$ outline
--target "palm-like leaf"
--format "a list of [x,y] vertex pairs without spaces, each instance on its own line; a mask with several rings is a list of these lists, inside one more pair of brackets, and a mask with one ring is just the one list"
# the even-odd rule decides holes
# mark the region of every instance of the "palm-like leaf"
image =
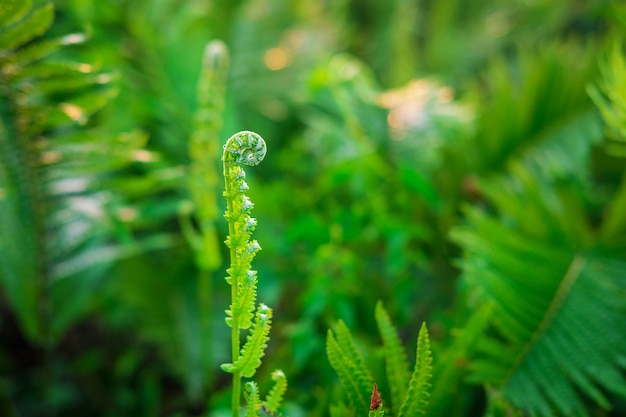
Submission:
[[[625,364],[621,356],[626,349],[624,314],[626,310],[626,261],[613,251],[585,242],[590,238],[583,233],[576,241],[570,233],[574,230],[585,230],[579,211],[551,210],[544,204],[565,208],[565,201],[559,201],[557,189],[553,201],[545,201],[537,186],[523,182],[524,208],[546,215],[533,223],[520,217],[521,210],[517,213],[503,211],[506,223],[473,209],[468,214],[468,224],[454,233],[456,239],[464,246],[466,254],[463,264],[464,276],[481,300],[494,302],[493,320],[499,336],[486,338],[480,345],[485,358],[474,364],[474,379],[491,384],[499,389],[505,400],[532,415],[587,416],[585,403],[580,394],[605,408],[610,405],[605,392],[626,396]],[[498,187],[500,208],[507,201],[502,188]],[[494,193],[493,183],[484,187]],[[519,167],[520,176],[527,171]],[[558,216],[567,216],[559,222]]]
[[[95,250],[110,242],[115,221],[119,221],[111,194],[105,191],[105,183],[114,177],[111,172],[137,159],[137,152],[147,139],[138,133],[114,137],[91,131],[76,135],[76,125],[84,125],[91,114],[101,108],[116,92],[107,85],[112,77],[97,72],[91,65],[57,60],[49,56],[69,44],[82,42],[86,37],[74,34],[51,40],[36,39],[53,23],[53,10],[50,4],[31,11],[32,1],[19,2],[3,2],[0,11],[0,188],[5,196],[0,199],[0,250],[3,254],[0,270],[0,282],[5,290],[26,335],[32,339],[57,336],[85,305],[97,280],[66,280],[100,259]],[[53,315],[43,309],[44,305],[55,310]]]

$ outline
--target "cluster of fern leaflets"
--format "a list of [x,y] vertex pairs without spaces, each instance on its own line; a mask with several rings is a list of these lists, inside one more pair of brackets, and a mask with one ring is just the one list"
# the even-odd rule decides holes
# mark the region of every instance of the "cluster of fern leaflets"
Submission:
[[[406,417],[426,414],[429,402],[432,374],[432,356],[427,328],[423,323],[418,334],[415,365],[412,374],[409,367],[407,357],[396,330],[381,302],[375,308],[375,317],[383,343],[388,384],[391,398],[391,411],[387,416]],[[335,417],[354,415],[383,416],[382,401],[377,395],[379,389],[357,348],[348,327],[340,319],[334,331],[328,331],[326,348],[329,362],[339,377],[351,405],[352,409],[343,406],[332,408],[330,413]]]
[[[611,242],[591,233],[581,216],[581,207],[573,205],[566,189],[554,186],[549,194],[530,180],[529,172],[519,165],[514,175],[505,180],[485,182],[483,188],[495,205],[497,212],[506,222],[474,208],[467,213],[467,223],[454,232],[454,238],[464,246],[463,274],[475,300],[493,305],[492,331],[479,340],[477,350],[480,358],[471,364],[473,380],[484,383],[489,389],[492,407],[511,411],[517,409],[531,416],[587,416],[589,401],[607,410],[611,407],[610,394],[626,396],[626,364],[623,354],[626,350],[626,323],[623,319],[626,309],[626,262],[619,248],[611,246]],[[524,207],[510,206],[510,201],[524,201]]]
[[116,92],[108,86],[112,76],[98,72],[92,65],[51,56],[68,45],[84,42],[83,34],[72,34],[52,39],[40,39],[54,21],[54,11],[51,4],[33,9],[31,0],[3,1],[0,7],[0,234],[0,251],[4,255],[0,267],[0,282],[14,308],[20,325],[29,339],[39,341],[55,339],[86,306],[94,280],[65,279],[94,268],[100,257],[93,251],[110,237],[111,223],[102,218],[110,214],[105,207],[107,197],[103,184],[113,171],[131,163],[147,139],[142,135],[130,134],[113,137],[98,131],[78,129],[86,124],[91,115],[105,105]]
[[[245,172],[241,165],[255,166],[264,159],[266,152],[266,144],[262,137],[251,131],[242,131],[229,138],[224,147],[223,160],[225,187],[224,195],[227,202],[226,218],[229,232],[226,243],[230,250],[230,266],[226,280],[231,286],[231,306],[227,313],[226,323],[232,328],[232,363],[221,364],[222,370],[232,374],[233,379],[231,408],[233,417],[239,417],[242,378],[252,378],[261,364],[269,338],[272,316],[272,309],[262,303],[256,306],[257,286],[257,272],[251,269],[251,263],[255,255],[262,248],[256,240],[250,239],[258,221],[250,216],[253,204],[245,194],[248,189]],[[260,399],[256,382],[252,381],[246,382],[244,396],[247,403],[246,417],[256,416],[262,411],[275,415],[280,405],[287,383],[284,373],[278,370],[273,373],[274,387],[262,403]],[[240,331],[249,329],[245,344],[240,347]]]

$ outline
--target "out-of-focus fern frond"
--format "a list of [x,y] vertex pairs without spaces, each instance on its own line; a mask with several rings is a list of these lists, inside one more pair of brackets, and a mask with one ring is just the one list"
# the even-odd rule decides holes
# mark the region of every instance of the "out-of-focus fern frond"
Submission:
[[513,59],[516,65],[512,65],[508,60],[493,61],[485,74],[485,81],[477,90],[484,104],[478,118],[478,127],[475,137],[467,151],[475,170],[481,173],[499,171],[518,156],[551,138],[558,132],[576,132],[576,123],[580,123],[579,118],[588,114],[592,106],[585,92],[585,88],[595,64],[587,51],[556,44],[545,46],[540,52],[524,50],[517,51]]
[[[495,204],[502,219],[497,219],[476,209],[468,210],[467,224],[454,232],[454,238],[464,246],[463,275],[478,300],[494,303],[493,322],[499,335],[486,337],[479,343],[484,359],[473,364],[473,379],[492,385],[505,401],[533,416],[587,416],[587,401],[592,401],[604,408],[611,407],[607,393],[626,396],[626,365],[623,360],[623,353],[626,349],[626,323],[623,319],[626,309],[626,261],[601,242],[595,242],[580,206],[576,207],[561,186],[542,184],[523,179],[532,177],[528,168],[519,164],[508,179],[500,181],[486,182],[484,188]],[[546,179],[533,177],[541,182]]]
[[258,410],[260,410],[261,404],[258,387],[254,381],[246,382],[244,390],[244,397],[246,402],[247,408],[246,412],[245,417],[257,417]]
[[[0,4],[0,195],[0,249],[3,254],[0,270],[0,281],[26,335],[33,340],[57,337],[86,304],[102,271],[81,282],[64,279],[75,275],[77,265],[93,265],[99,249],[108,244],[125,215],[118,213],[110,193],[104,191],[106,181],[113,178],[112,171],[146,159],[140,149],[147,139],[139,134],[123,135],[117,138],[94,131],[75,135],[75,127],[86,124],[90,116],[105,105],[116,92],[109,85],[112,76],[99,73],[91,65],[54,59],[51,55],[68,45],[84,41],[84,35],[73,34],[55,39],[37,39],[53,22],[53,9],[50,4],[31,11],[31,1],[17,2],[7,1]],[[74,285],[72,292],[71,302],[67,302],[67,290]],[[114,251],[109,251],[101,265],[109,261]]]
[[613,130],[615,141],[608,144],[607,148],[610,152],[623,157],[626,155],[626,60],[620,44],[616,43],[604,62],[601,63],[601,67],[602,79],[598,86],[589,86],[588,92],[600,110],[604,119],[611,130]]

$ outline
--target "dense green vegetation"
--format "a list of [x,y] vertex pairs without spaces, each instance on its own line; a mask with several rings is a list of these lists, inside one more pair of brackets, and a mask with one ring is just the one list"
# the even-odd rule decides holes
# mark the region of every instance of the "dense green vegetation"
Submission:
[[[231,416],[234,386],[261,415],[310,416],[433,416],[618,416],[626,414],[626,29],[626,4],[616,0],[390,0],[386,1],[210,0],[0,0],[0,416]],[[230,136],[245,129],[259,133],[268,144],[264,162],[246,171],[245,222],[239,244],[249,243],[251,231],[263,250],[233,265],[233,226],[226,222],[221,148]],[[246,281],[252,286],[241,306],[229,283]],[[259,336],[246,351],[245,333],[236,341],[236,326]],[[375,383],[380,394],[370,398]]]

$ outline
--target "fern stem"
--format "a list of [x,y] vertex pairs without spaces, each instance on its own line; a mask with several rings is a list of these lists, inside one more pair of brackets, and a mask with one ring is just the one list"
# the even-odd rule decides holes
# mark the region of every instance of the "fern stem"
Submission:
[[[239,356],[240,342],[239,315],[233,315],[231,325],[231,347],[232,363],[235,363]],[[232,390],[232,395],[231,408],[233,417],[239,417],[241,384],[241,377],[240,372],[233,373]],[[230,196],[232,185],[228,179],[233,175],[229,172],[231,168],[224,162],[225,195]],[[237,274],[231,274],[231,299],[233,303],[237,298],[237,294],[239,283],[239,278]],[[237,261],[237,253],[235,245],[230,245],[230,269],[234,268]],[[235,236],[235,222],[228,220],[228,228],[229,236]],[[227,197],[227,213],[234,213],[234,207],[233,200]]]

